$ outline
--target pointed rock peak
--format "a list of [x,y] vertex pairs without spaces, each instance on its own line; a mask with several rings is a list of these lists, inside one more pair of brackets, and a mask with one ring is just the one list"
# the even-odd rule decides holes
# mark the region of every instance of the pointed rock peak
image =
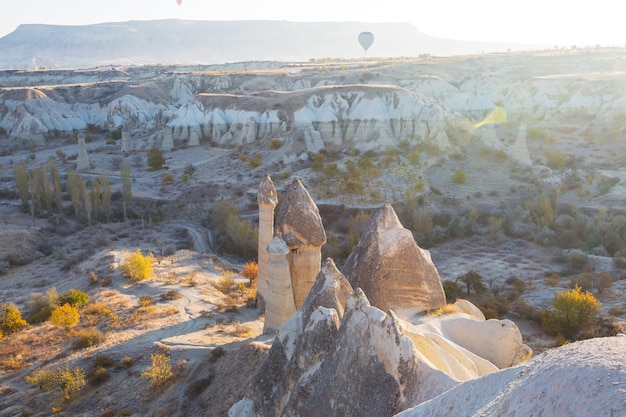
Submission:
[[384,311],[392,309],[402,318],[407,318],[409,314],[441,307],[445,304],[445,297],[439,275],[430,257],[429,253],[418,246],[410,230],[403,227],[391,205],[387,202],[373,217],[366,231],[344,265],[343,271],[353,288],[360,287],[367,296],[372,305]]
[[378,230],[390,230],[398,227],[402,228],[403,227],[392,206],[390,202],[386,202],[375,214],[370,222],[368,229],[376,228]]
[[353,293],[351,293],[348,297],[346,305],[346,312],[357,310],[361,310],[366,307],[370,307],[370,303],[364,292],[360,288],[356,288]]
[[321,269],[321,273],[323,277],[331,279],[335,281],[339,281],[345,278],[342,273],[338,269],[334,261],[332,258],[327,258],[323,264]]
[[305,323],[309,316],[314,310],[320,306],[336,310],[339,316],[343,318],[347,297],[354,291],[346,278],[337,268],[334,262],[331,258],[327,258],[317,276],[315,281],[300,310],[305,318]]
[[295,179],[286,191],[285,197],[279,206],[276,216],[276,231],[284,235],[290,233],[299,241],[305,245],[320,246],[326,243],[326,235],[318,208],[308,192],[299,179]]
[[277,193],[272,180],[269,174],[260,182],[258,193],[257,200],[259,204],[263,204],[270,205],[274,208],[278,202]]

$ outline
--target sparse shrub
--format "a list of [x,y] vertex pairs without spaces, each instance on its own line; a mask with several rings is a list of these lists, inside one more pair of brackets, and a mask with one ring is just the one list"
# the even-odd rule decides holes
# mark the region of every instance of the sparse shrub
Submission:
[[44,294],[36,293],[31,294],[31,298],[28,303],[29,313],[27,318],[29,323],[41,323],[47,321],[50,317],[52,310],[58,306],[59,302],[59,297],[55,288],[52,288]]
[[262,163],[263,161],[262,156],[261,154],[257,154],[250,158],[249,159],[249,167],[251,168],[255,168],[259,167]]
[[151,305],[152,305],[152,297],[149,295],[141,295],[139,299],[139,306],[142,307],[147,307]]
[[170,358],[168,354],[164,352],[158,352],[151,355],[151,365],[144,370],[141,375],[150,382],[151,387],[156,388],[161,387],[174,376],[170,362]]
[[122,270],[125,276],[135,283],[153,277],[153,267],[154,257],[152,253],[146,256],[142,255],[141,251],[138,249],[134,253],[127,257],[121,267]]
[[161,300],[166,301],[176,300],[182,298],[182,296],[178,291],[174,290],[168,290],[168,291],[160,295]]
[[[324,165],[326,158],[324,154],[320,153],[319,153],[314,156],[312,161],[311,162],[311,169],[316,172],[320,172],[324,170]],[[336,163],[335,166],[336,168]]]
[[272,139],[270,139],[269,146],[271,150],[276,150],[281,148],[282,147],[282,143],[281,140],[274,138]]
[[68,293],[60,296],[58,303],[61,304],[68,304],[72,306],[78,307],[82,307],[86,306],[90,298],[88,294],[82,291],[74,289],[70,289]]
[[0,330],[4,334],[9,334],[17,332],[29,324],[23,319],[20,311],[16,305],[11,303],[3,303],[0,308]]
[[233,271],[223,270],[221,276],[215,285],[216,288],[226,295],[230,294],[235,284],[233,277]]
[[551,287],[555,287],[559,285],[560,283],[560,278],[558,274],[553,272],[546,276],[544,281],[546,285],[547,285]]
[[102,366],[95,366],[92,370],[87,377],[90,385],[96,387],[101,385],[110,379],[111,376],[106,368]]
[[[460,310],[456,305],[451,304],[447,304],[443,307],[439,308],[432,311],[428,312],[428,316],[435,317],[440,316],[457,313],[461,311]],[[449,281],[447,282],[451,282],[453,281]]]
[[69,328],[75,326],[79,323],[80,319],[80,315],[77,307],[72,306],[68,304],[64,304],[57,307],[51,313],[49,321],[57,327]]
[[[1,361],[0,365],[6,369],[11,370],[15,370],[23,368],[26,364],[24,363],[22,354],[11,354],[9,357]],[[0,340],[1,338],[1,331],[0,333]]]
[[469,297],[471,291],[478,294],[486,292],[487,288],[483,281],[483,277],[479,273],[474,270],[471,270],[466,273],[458,277],[457,276],[457,281],[463,284],[466,288],[466,292]]
[[160,149],[156,148],[152,148],[148,150],[147,157],[147,164],[150,169],[156,171],[161,169],[165,163],[165,158],[162,153]]
[[226,350],[223,347],[219,346],[214,348],[211,352],[211,356],[208,360],[209,363],[212,364],[216,362],[222,357],[226,354]]
[[453,173],[451,177],[451,181],[456,184],[465,184],[467,180],[466,174],[465,171],[459,170],[458,170]]
[[79,333],[74,341],[73,346],[74,350],[82,349],[98,345],[105,341],[105,336],[102,332],[97,329],[92,327],[82,331]]
[[32,385],[37,385],[42,391],[51,391],[57,389],[61,391],[65,400],[69,400],[74,392],[79,391],[85,384],[85,375],[83,369],[78,367],[71,368],[67,364],[65,368],[45,369],[37,371],[33,374],[26,377],[26,381]]
[[234,330],[233,329],[233,334],[239,337],[243,337],[250,336],[252,333],[252,329],[249,327],[238,322],[234,322],[233,324]]
[[587,263],[588,259],[587,255],[586,255],[579,251],[574,251],[570,254],[569,258],[569,262],[571,267],[575,270],[582,270]]
[[196,287],[198,286],[198,282],[196,278],[196,272],[192,271],[183,278],[182,281],[183,284],[190,287]]
[[565,167],[567,156],[557,151],[546,151],[546,165],[551,168],[557,170],[563,169]]
[[118,316],[111,310],[102,304],[90,304],[82,310],[83,319],[90,325],[97,325],[102,317],[106,317],[110,322],[115,322],[118,320]]
[[227,295],[222,303],[219,303],[217,307],[220,311],[232,313],[237,313],[238,311],[238,302],[236,298],[230,295]]
[[166,173],[168,174],[163,175],[161,179],[162,184],[166,185],[170,185],[175,183],[175,181],[174,176],[170,173]]
[[452,303],[456,301],[460,297],[463,295],[463,292],[456,281],[447,280],[442,282],[442,284],[446,298],[447,303]]

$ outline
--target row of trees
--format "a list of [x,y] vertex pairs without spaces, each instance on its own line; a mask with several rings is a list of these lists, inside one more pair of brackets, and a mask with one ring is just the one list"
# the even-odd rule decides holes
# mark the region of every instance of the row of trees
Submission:
[[[48,160],[48,170],[43,163],[29,172],[24,161],[14,165],[14,172],[17,191],[22,204],[30,209],[32,215],[44,216],[63,212],[63,192],[68,193],[74,215],[78,219],[85,219],[90,226],[102,213],[107,223],[110,222],[112,194],[109,176],[105,173],[87,182],[82,175],[71,169],[67,170],[65,182],[62,181],[55,158],[51,156]],[[121,163],[120,170],[122,185],[122,198],[125,220],[127,217],[127,212],[132,196],[132,184],[129,164]]]

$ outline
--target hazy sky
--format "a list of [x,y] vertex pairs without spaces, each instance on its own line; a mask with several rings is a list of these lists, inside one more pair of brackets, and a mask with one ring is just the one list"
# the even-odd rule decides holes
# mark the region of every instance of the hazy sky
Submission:
[[400,0],[314,0],[308,2],[292,0],[183,0],[180,6],[173,0],[3,0],[0,9],[0,37],[12,32],[19,24],[36,23],[77,25],[106,22],[179,18],[198,20],[247,20],[251,19],[305,21],[409,22],[428,35],[456,39],[526,43],[567,46],[576,45],[626,45],[626,27],[622,1],[616,0]]

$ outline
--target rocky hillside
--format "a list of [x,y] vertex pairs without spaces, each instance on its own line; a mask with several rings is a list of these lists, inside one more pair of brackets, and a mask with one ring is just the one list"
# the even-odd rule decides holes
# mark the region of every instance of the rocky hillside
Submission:
[[244,61],[272,60],[287,61],[306,61],[312,58],[320,59],[330,57],[355,58],[363,57],[363,51],[356,40],[361,31],[373,31],[376,37],[375,45],[369,50],[370,55],[391,57],[406,56],[417,56],[421,54],[450,55],[483,52],[528,49],[534,45],[506,44],[458,41],[427,36],[410,24],[394,23],[323,22],[315,23],[276,21],[208,21],[162,20],[158,21],[131,21],[79,26],[21,25],[12,33],[0,39],[0,68],[86,68],[103,65],[108,66],[158,64],[209,64]]
[[[474,134],[493,148],[502,148],[511,137],[499,131],[502,123],[527,121],[529,132],[582,120],[604,126],[606,140],[623,135],[625,130],[616,123],[626,114],[626,91],[622,68],[626,59],[621,50],[595,50],[555,53],[472,57],[434,60],[346,63],[341,65],[260,63],[201,67],[146,67],[121,70],[43,71],[0,71],[0,124],[13,145],[42,144],[48,137],[91,127],[113,131],[124,126],[129,129],[136,149],[160,145],[165,135],[183,143],[193,139],[228,146],[268,142],[272,137],[292,146],[282,149],[293,156],[334,146],[381,150],[401,142],[434,144],[444,150]],[[498,132],[491,130],[493,122]]]

